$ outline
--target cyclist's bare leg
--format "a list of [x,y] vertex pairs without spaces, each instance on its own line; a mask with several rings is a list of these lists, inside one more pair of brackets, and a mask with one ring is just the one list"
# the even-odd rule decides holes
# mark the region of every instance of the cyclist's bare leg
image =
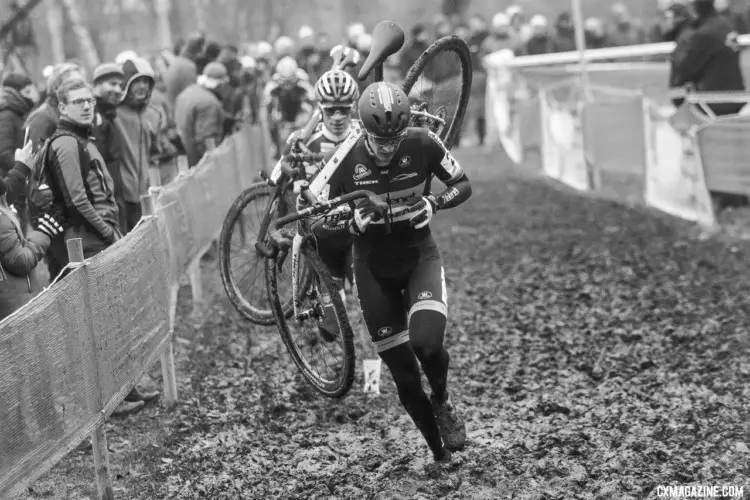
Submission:
[[444,447],[440,432],[431,402],[423,389],[421,381],[421,375],[417,359],[408,342],[379,353],[380,357],[390,370],[398,391],[400,401],[424,437],[436,460],[444,459],[447,453]]

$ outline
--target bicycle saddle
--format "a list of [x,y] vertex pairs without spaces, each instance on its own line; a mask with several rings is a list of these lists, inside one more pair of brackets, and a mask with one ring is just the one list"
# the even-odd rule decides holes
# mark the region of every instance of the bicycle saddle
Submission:
[[371,50],[361,69],[358,74],[358,79],[361,81],[365,80],[373,68],[384,62],[387,58],[400,50],[404,43],[405,39],[404,31],[393,21],[382,21],[375,26],[372,35],[372,45]]

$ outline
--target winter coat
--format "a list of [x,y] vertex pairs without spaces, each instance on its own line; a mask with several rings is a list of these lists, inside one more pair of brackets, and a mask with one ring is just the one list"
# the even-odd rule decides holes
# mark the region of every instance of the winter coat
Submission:
[[97,98],[96,112],[97,114],[92,132],[96,146],[102,157],[113,182],[115,196],[118,200],[122,195],[123,190],[121,173],[120,171],[122,159],[122,138],[114,124],[114,120],[117,115],[117,108]]
[[[714,13],[700,20],[695,26],[695,30],[686,42],[684,55],[678,60],[674,61],[672,86],[681,87],[689,83],[693,84],[696,91],[743,91],[745,87],[740,64],[740,52],[734,45],[733,40],[730,35],[734,30],[724,18]],[[722,115],[736,113],[743,107],[744,103],[730,104],[712,104],[708,106],[717,114]]]
[[168,101],[173,110],[174,108],[178,95],[188,87],[196,82],[198,76],[196,63],[192,60],[182,55],[176,57],[172,64],[168,69],[163,77]]
[[537,55],[551,53],[553,48],[550,36],[546,34],[542,34],[533,36],[529,39],[521,50],[520,50],[518,55]]
[[617,24],[607,35],[607,37],[611,46],[625,46],[641,44],[646,42],[647,38],[646,31],[641,25],[630,22]]
[[122,105],[118,107],[115,124],[123,138],[121,172],[123,191],[123,200],[129,203],[140,203],[140,196],[148,194],[149,180],[149,167],[156,166],[160,153],[159,136],[161,114],[155,108],[149,105],[141,109],[136,108],[126,105]]
[[27,115],[31,110],[32,106],[32,102],[22,96],[19,91],[9,87],[2,87],[0,90],[0,175],[4,177],[8,174],[13,167],[15,162],[15,149],[23,147],[24,131],[24,121]]
[[27,303],[36,295],[42,291],[43,287],[36,273],[36,268],[50,244],[50,239],[45,235],[37,231],[30,231],[25,239],[21,230],[6,213],[0,212],[0,321]]
[[211,91],[198,84],[194,84],[189,87],[178,97],[175,109],[175,115],[178,131],[186,151],[189,166],[195,166],[200,160],[206,151],[205,140],[213,137],[217,146],[223,137],[224,115],[222,104],[218,97]]
[[[113,181],[108,171],[91,135],[91,129],[62,119],[58,127],[72,134],[56,138],[51,142],[47,164],[51,175],[53,193],[58,204],[63,204],[65,208],[64,214],[67,220],[65,238],[79,237],[83,239],[84,250],[104,243],[108,245],[116,241],[115,229],[119,222],[119,211],[115,200]],[[84,180],[78,141],[83,141],[89,158],[89,170]]]

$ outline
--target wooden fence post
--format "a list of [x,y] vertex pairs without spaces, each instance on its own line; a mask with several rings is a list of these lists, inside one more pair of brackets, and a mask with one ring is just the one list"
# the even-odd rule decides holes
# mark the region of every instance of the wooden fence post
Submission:
[[[164,351],[161,355],[161,365],[165,396],[165,403],[168,409],[173,408],[177,402],[178,395],[177,390],[176,375],[174,355],[173,331],[170,331],[170,340],[167,344]],[[152,195],[145,195],[141,196],[142,217],[153,217],[155,214],[155,204]]]
[[[105,424],[103,423],[94,429],[91,436],[95,468],[96,481],[100,500],[114,500],[112,481],[109,462]],[[98,375],[91,372],[90,367],[85,367],[83,372],[87,389],[87,403],[93,415],[101,412],[98,395]],[[85,261],[81,238],[74,238],[66,241],[69,262],[78,263]],[[93,336],[95,332],[89,331],[85,334]],[[92,391],[96,391],[96,396],[92,395]]]

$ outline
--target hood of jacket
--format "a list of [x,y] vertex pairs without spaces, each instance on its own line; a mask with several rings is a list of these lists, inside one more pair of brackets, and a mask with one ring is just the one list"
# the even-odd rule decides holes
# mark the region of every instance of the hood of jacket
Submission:
[[22,96],[18,90],[8,87],[2,87],[0,90],[0,111],[9,110],[21,116],[25,116],[31,110],[33,106],[32,102]]

